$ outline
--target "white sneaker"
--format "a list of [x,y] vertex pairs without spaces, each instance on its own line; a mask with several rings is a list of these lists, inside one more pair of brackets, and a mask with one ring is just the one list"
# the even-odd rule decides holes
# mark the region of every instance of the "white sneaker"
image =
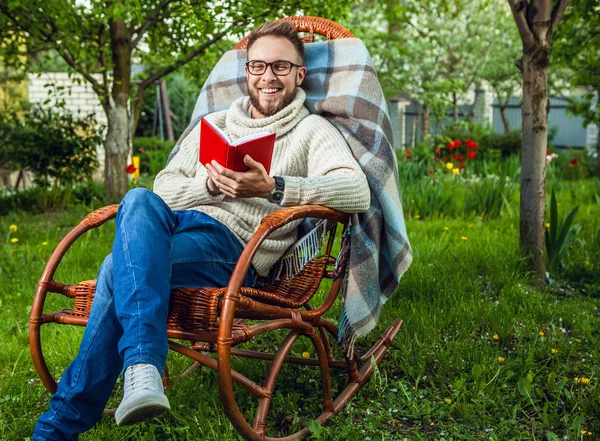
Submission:
[[115,417],[117,425],[131,425],[151,419],[158,415],[170,410],[169,402],[165,394],[161,376],[157,368],[150,364],[139,363],[129,366],[124,373],[124,397],[115,413]]

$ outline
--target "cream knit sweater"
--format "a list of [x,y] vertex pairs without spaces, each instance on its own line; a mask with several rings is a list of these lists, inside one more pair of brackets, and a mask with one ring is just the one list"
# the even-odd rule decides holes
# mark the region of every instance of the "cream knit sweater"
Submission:
[[[205,117],[222,129],[232,141],[249,134],[267,131],[276,133],[276,140],[270,172],[272,176],[282,176],[285,181],[285,190],[281,206],[292,206],[310,204],[322,205],[348,213],[365,212],[370,205],[370,191],[365,177],[340,133],[325,119],[316,115],[311,115],[303,104],[306,96],[303,89],[299,89],[292,103],[273,116],[257,119],[248,116],[249,98],[245,97],[235,101],[228,110],[211,114]],[[208,191],[206,184],[208,177],[206,169],[198,160],[199,154],[200,123],[182,141],[179,151],[163,171],[157,175],[154,184],[154,190],[173,210],[192,209],[205,213],[226,225],[244,244],[248,242],[260,224],[261,218],[281,207],[262,198],[231,198],[221,194],[213,197]],[[276,231],[267,238],[253,260],[253,265],[259,274],[264,276],[283,253],[296,239],[296,228],[299,222],[293,222]]]

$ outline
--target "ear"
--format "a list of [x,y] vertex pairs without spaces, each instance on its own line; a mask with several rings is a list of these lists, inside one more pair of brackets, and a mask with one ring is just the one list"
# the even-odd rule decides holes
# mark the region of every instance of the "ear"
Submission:
[[247,65],[246,67],[245,65],[244,69],[247,80],[249,80],[249,73]]
[[296,78],[296,86],[300,86],[302,83],[306,75],[306,73],[307,71],[305,66],[298,68],[298,70]]

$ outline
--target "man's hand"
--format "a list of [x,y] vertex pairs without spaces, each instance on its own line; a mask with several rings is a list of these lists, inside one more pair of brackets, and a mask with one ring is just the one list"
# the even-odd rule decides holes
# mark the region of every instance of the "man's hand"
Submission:
[[214,182],[210,175],[209,175],[207,179],[206,185],[209,192],[212,196],[216,196],[220,194],[221,192]]
[[217,187],[219,191],[233,198],[244,198],[257,197],[268,198],[271,192],[275,187],[275,180],[267,174],[264,166],[260,163],[253,160],[248,154],[244,158],[244,163],[251,169],[245,172],[236,172],[222,166],[214,160],[206,166],[209,176],[207,183],[209,190],[212,193],[210,186],[212,182]]

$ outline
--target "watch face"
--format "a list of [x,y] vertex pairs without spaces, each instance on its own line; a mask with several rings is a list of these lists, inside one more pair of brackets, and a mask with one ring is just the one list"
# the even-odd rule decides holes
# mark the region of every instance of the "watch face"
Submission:
[[279,204],[282,201],[284,194],[282,191],[278,190],[274,190],[271,194],[270,201],[271,199],[271,202]]

